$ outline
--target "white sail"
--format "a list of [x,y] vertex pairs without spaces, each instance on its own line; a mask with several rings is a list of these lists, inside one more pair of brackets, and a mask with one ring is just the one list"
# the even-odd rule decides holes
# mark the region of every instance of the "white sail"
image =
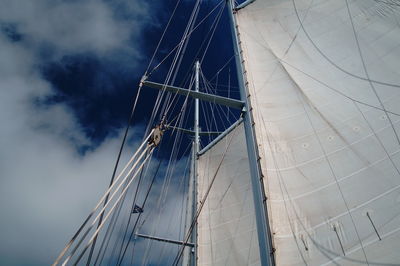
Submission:
[[[254,208],[249,171],[249,164],[244,133],[243,124],[240,124],[198,159],[198,206],[205,198],[205,202],[198,219],[198,265],[260,265],[258,238],[256,228]],[[210,186],[210,193],[205,197]]]
[[357,265],[361,264],[398,265],[400,261],[400,157],[399,153],[400,113],[400,2],[392,0],[257,0],[236,13],[240,41],[254,118],[268,200],[268,208],[277,265]]

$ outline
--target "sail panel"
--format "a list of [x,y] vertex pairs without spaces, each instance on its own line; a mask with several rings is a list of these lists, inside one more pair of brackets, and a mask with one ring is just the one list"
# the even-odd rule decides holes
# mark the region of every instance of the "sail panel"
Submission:
[[280,1],[258,0],[236,12],[239,36],[255,123],[256,134],[265,181],[271,227],[277,265],[323,265],[335,262],[348,265],[363,263],[397,264],[400,259],[400,193],[400,149],[398,137],[400,130],[400,30],[398,22],[400,18],[400,7],[389,1],[285,0]]
[[257,238],[255,215],[248,159],[243,124],[239,125],[210,149],[198,158],[198,206],[210,187],[210,192],[206,198],[205,203],[198,219],[198,265],[260,265],[258,238]]

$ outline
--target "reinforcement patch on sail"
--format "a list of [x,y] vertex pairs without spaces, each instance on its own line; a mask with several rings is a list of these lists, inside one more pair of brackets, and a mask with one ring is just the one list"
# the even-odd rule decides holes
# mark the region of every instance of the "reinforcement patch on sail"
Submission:
[[256,226],[253,197],[251,190],[251,184],[243,124],[239,126],[222,139],[214,146],[204,154],[198,158],[198,193],[197,197],[199,204],[210,187],[210,190],[198,220],[198,265],[260,265],[258,240]]
[[236,12],[239,35],[255,122],[256,135],[259,146],[268,199],[269,214],[277,265],[398,265],[400,261],[400,139],[400,7],[397,1],[358,0],[258,0]]

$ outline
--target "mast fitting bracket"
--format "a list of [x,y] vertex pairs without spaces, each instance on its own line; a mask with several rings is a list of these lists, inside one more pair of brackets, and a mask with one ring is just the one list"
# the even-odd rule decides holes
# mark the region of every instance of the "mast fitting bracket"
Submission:
[[157,147],[160,143],[163,135],[166,128],[164,124],[162,123],[160,124],[159,124],[155,127],[151,136],[148,141],[149,146],[150,145],[154,145],[154,147]]

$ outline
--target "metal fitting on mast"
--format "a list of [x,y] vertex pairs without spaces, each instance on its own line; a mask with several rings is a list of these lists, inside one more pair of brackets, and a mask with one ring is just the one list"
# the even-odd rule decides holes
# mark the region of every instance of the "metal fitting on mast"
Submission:
[[160,143],[165,130],[166,130],[166,127],[164,122],[162,122],[156,126],[155,127],[153,130],[153,132],[148,141],[149,146],[150,145],[154,145],[152,146],[157,147]]

